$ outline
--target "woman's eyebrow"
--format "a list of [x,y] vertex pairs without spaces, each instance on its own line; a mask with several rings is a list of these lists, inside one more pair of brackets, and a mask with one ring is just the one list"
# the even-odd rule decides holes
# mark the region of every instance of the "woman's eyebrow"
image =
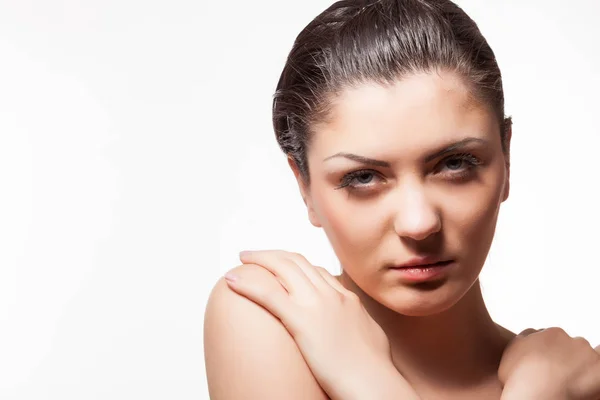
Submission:
[[[474,137],[469,137],[453,143],[425,157],[425,163],[430,161],[446,154],[455,151],[473,143],[484,145],[488,143],[488,140]],[[366,165],[387,168],[391,167],[390,163],[385,161],[373,159],[355,154],[344,152],[339,152],[322,160],[325,161],[338,157],[346,158],[360,163]]]
[[490,142],[486,139],[473,137],[468,137],[456,142],[455,142],[432,154],[425,157],[425,163],[451,152],[458,150],[474,143],[480,145],[486,145]]
[[388,168],[391,166],[389,162],[373,159],[358,155],[344,152],[340,152],[336,154],[326,158],[322,161],[326,161],[337,157],[341,157],[349,159],[358,162],[362,164],[373,166]]

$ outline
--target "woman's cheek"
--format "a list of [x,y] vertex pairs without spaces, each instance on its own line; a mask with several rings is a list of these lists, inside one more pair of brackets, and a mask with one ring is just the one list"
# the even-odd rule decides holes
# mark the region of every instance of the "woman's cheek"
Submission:
[[363,204],[344,199],[345,200],[323,202],[321,207],[322,217],[325,222],[323,228],[335,252],[342,264],[351,266],[347,263],[362,265],[374,256],[382,241],[382,231],[383,217],[381,207],[378,209],[370,204]]
[[477,253],[481,258],[486,256],[493,238],[499,210],[499,191],[483,187],[466,196],[463,201],[458,201],[453,203],[451,208],[446,211],[447,220],[451,221],[452,227],[447,226],[447,230],[452,229],[458,237],[458,242],[463,243],[461,246],[469,246],[466,250],[472,253]]
[[338,243],[338,246],[349,250],[356,247],[361,247],[365,246],[365,241],[368,241],[368,234],[371,229],[369,225],[373,223],[373,216],[369,217],[368,214],[355,205],[351,205],[343,202],[332,203],[328,204],[324,211],[328,222],[328,232],[326,232],[331,239]]

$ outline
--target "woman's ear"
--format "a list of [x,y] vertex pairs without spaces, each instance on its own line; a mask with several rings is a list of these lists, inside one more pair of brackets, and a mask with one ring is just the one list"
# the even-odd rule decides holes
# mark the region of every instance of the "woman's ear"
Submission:
[[503,140],[503,146],[505,161],[505,167],[506,169],[503,198],[502,201],[506,201],[509,196],[510,188],[510,148],[512,136],[512,119],[509,117],[505,119],[504,133]]
[[288,156],[288,163],[292,170],[297,181],[302,198],[307,208],[309,220],[312,225],[316,227],[322,227],[317,214],[314,208],[310,192],[310,190],[301,175],[299,169],[291,156]]

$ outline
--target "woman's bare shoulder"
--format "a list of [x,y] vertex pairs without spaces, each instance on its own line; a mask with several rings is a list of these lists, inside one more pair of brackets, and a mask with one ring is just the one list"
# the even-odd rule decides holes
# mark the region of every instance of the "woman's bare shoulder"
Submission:
[[[312,374],[294,340],[279,320],[262,307],[231,290],[222,277],[212,289],[205,311],[204,324],[204,351],[210,398],[214,400],[259,399],[328,399]],[[271,284],[275,278],[269,271],[257,265],[247,264],[235,268],[236,275],[242,279],[252,277],[253,281]]]

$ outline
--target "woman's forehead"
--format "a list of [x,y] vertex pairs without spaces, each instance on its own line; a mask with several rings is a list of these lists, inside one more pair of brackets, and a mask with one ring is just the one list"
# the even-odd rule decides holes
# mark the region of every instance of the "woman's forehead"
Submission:
[[325,151],[345,146],[360,148],[370,147],[381,148],[399,143],[405,148],[410,148],[411,144],[418,148],[436,145],[439,141],[458,140],[466,136],[480,137],[485,138],[491,135],[499,135],[495,116],[490,108],[476,100],[462,79],[451,73],[441,72],[414,74],[387,86],[376,84],[363,84],[344,90],[332,102],[329,115],[326,122],[315,125],[313,144],[316,150],[320,148]]

